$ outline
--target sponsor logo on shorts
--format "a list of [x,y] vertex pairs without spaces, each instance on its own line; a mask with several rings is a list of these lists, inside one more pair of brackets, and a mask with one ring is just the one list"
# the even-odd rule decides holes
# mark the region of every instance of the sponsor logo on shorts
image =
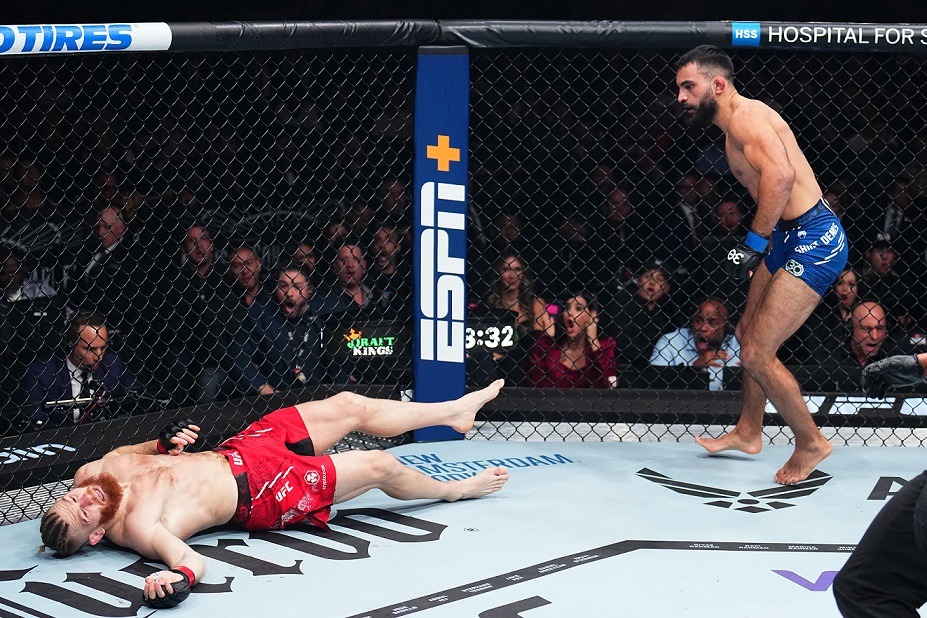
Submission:
[[804,272],[804,266],[795,260],[793,259],[789,259],[784,266],[784,269],[791,274],[797,277],[801,277]]
[[240,455],[241,454],[236,451],[232,451],[231,454],[232,459],[235,465],[240,467],[244,466],[243,461]]
[[644,467],[636,473],[639,477],[664,486],[677,493],[702,498],[710,498],[703,504],[750,513],[758,513],[796,506],[792,503],[783,501],[786,498],[793,499],[812,494],[832,478],[829,474],[816,470],[805,480],[794,485],[768,488],[745,492],[695,484],[676,480]]
[[807,236],[807,232],[805,230],[801,230],[797,232],[797,237],[800,239],[804,238]]
[[761,32],[761,26],[759,22],[732,22],[732,33],[731,44],[734,46],[745,46],[756,47],[760,46]]
[[307,484],[314,485],[318,483],[320,479],[320,476],[318,472],[314,470],[311,470],[306,473],[304,477]]

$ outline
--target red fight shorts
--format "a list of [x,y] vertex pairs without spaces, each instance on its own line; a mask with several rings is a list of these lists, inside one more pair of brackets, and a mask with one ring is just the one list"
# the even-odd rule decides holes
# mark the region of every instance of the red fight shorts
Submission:
[[311,441],[303,421],[294,406],[269,413],[214,449],[226,457],[238,484],[239,494],[238,507],[231,521],[249,531],[282,529],[307,519],[314,525],[326,529],[335,492],[336,474],[331,458],[327,455],[315,456]]

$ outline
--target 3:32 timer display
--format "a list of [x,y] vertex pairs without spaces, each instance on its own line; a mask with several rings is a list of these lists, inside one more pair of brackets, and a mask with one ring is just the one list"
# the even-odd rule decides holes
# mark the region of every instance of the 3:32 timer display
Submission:
[[477,346],[489,349],[509,348],[515,345],[516,337],[515,327],[512,325],[505,325],[501,326],[479,326],[466,328],[466,349],[470,349]]

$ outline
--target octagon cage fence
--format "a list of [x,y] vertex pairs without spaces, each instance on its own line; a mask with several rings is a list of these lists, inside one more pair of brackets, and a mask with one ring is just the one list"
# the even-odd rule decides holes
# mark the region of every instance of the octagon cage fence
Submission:
[[[738,415],[742,378],[734,329],[745,302],[747,284],[723,277],[718,264],[749,228],[756,205],[729,173],[720,130],[686,128],[677,105],[674,63],[683,52],[704,42],[719,45],[734,58],[738,91],[768,103],[790,123],[848,237],[851,262],[810,319],[782,348],[781,359],[797,376],[816,422],[835,444],[923,446],[925,403],[915,388],[880,400],[863,398],[858,385],[862,366],[886,355],[925,351],[927,125],[919,107],[927,76],[921,26],[710,22],[671,23],[471,22],[399,21],[348,23],[224,23],[3,26],[0,105],[0,247],[3,259],[0,306],[2,415],[0,524],[35,518],[50,499],[64,492],[76,468],[121,444],[149,440],[171,419],[187,416],[203,426],[203,448],[212,447],[267,411],[345,390],[394,399],[414,393],[412,234],[416,56],[425,47],[457,46],[468,54],[470,99],[467,216],[467,387],[477,387],[504,376],[508,387],[484,411],[468,439],[622,441],[685,441],[727,429]],[[383,448],[413,439],[351,435],[336,448]],[[788,444],[792,436],[770,404],[765,432],[768,442]],[[129,46],[145,32],[160,33],[162,45]],[[722,358],[723,366],[700,367],[707,353]]]

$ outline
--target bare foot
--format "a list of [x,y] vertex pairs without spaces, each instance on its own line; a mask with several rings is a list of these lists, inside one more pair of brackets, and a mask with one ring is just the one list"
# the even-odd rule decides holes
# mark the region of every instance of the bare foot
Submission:
[[736,427],[733,431],[718,438],[704,437],[698,437],[694,440],[711,454],[727,450],[735,450],[750,454],[758,454],[762,449],[762,435],[760,434],[753,436],[743,436]]
[[460,408],[456,413],[457,420],[449,424],[453,429],[461,433],[465,433],[470,430],[474,422],[476,413],[488,402],[495,398],[499,393],[505,382],[504,379],[498,379],[488,386],[484,388],[465,395],[457,400]]
[[458,481],[461,494],[458,499],[466,499],[477,498],[494,493],[500,490],[510,477],[507,469],[503,467],[496,467],[496,468],[484,470],[474,476],[464,480]]
[[786,485],[793,485],[806,479],[821,461],[828,457],[832,451],[832,445],[822,436],[809,448],[795,448],[793,454],[780,470],[776,474],[774,478],[776,482]]

